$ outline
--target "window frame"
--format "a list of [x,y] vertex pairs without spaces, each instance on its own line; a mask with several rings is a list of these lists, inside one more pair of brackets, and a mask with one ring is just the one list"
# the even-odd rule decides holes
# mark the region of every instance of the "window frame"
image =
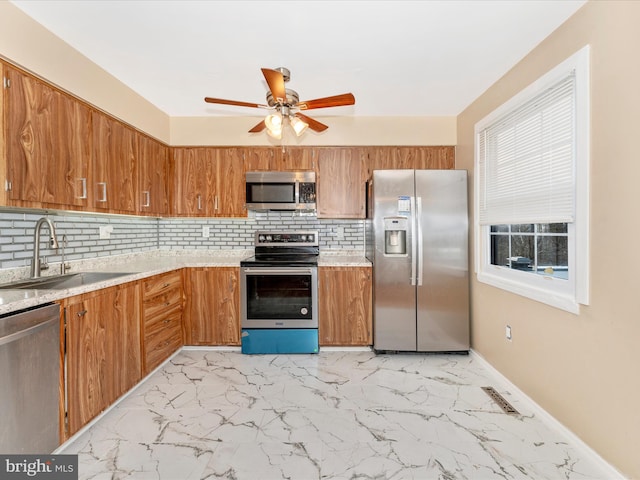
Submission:
[[[590,49],[587,45],[545,74],[481,120],[475,126],[475,138],[474,228],[475,272],[479,281],[575,314],[579,313],[581,305],[589,305],[589,186],[590,130],[589,65]],[[566,280],[491,264],[491,256],[490,225],[481,225],[479,208],[481,191],[479,182],[480,142],[480,135],[483,130],[508,113],[517,109],[522,105],[543,92],[551,85],[570,74],[575,71],[575,191],[575,221],[568,224],[568,255],[569,279]]]

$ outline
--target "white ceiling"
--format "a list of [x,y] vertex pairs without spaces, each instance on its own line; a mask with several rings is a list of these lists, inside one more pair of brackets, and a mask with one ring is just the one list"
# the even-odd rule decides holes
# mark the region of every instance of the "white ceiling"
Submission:
[[264,104],[267,86],[259,68],[287,67],[292,73],[287,87],[296,90],[303,101],[352,91],[357,105],[321,110],[317,113],[362,116],[456,116],[580,7],[587,0],[545,0],[299,1],[267,1],[81,0],[11,0],[19,8],[170,116],[255,115],[255,109],[206,104],[202,97],[209,96]]

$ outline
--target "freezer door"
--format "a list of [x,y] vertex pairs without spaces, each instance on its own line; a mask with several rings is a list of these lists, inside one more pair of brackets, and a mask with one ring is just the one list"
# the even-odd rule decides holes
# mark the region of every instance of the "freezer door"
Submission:
[[418,248],[417,327],[417,350],[426,352],[449,351],[469,351],[469,339],[468,219],[467,206],[467,172],[463,170],[417,170],[416,175],[416,207],[418,218],[416,235],[420,241]]
[[[412,272],[415,272],[415,263],[412,269],[412,250],[415,250],[414,237],[414,223],[411,218],[414,193],[414,170],[382,170],[374,171],[373,182],[374,278],[374,349],[385,351],[416,351],[416,291],[412,281]],[[385,253],[385,220],[394,219],[402,220],[403,216],[406,220],[406,253]],[[391,252],[399,252],[394,247]]]

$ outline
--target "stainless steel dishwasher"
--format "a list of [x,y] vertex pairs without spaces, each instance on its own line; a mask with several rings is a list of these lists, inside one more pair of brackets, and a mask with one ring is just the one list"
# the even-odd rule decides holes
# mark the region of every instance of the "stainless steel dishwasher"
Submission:
[[59,305],[49,304],[0,316],[0,452],[4,454],[45,454],[53,452],[59,444],[59,392],[60,370],[60,314]]

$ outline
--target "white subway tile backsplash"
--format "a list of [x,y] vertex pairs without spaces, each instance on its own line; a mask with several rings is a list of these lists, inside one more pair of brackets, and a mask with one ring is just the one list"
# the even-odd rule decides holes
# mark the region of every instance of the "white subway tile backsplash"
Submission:
[[[67,239],[65,254],[68,261],[154,250],[191,250],[252,249],[254,244],[254,231],[261,230],[303,229],[319,230],[321,249],[336,250],[364,250],[364,222],[360,220],[320,220],[313,216],[296,216],[288,212],[256,212],[254,217],[244,219],[180,218],[161,219],[145,217],[112,216],[84,214],[49,214],[55,225],[59,241],[65,235]],[[37,221],[43,214],[0,211],[0,269],[26,267],[30,265],[33,248],[33,230]],[[41,243],[41,255],[46,256],[49,263],[60,263],[62,251],[49,249],[46,240],[48,231],[44,227]],[[99,239],[99,226],[112,226],[111,239]],[[209,238],[202,236],[202,226],[210,226]],[[343,228],[342,238],[338,240],[337,227]]]

